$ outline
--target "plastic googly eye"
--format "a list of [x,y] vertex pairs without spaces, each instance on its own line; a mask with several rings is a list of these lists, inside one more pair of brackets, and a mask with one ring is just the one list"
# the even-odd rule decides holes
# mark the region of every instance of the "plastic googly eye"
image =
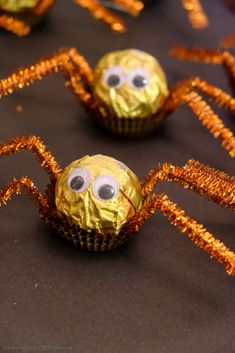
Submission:
[[83,168],[75,168],[70,174],[68,178],[68,185],[71,191],[76,192],[81,192],[85,190],[89,185],[91,181],[91,177],[90,173],[87,169]]
[[125,80],[125,74],[122,67],[120,66],[113,66],[106,70],[104,74],[104,79],[109,88],[117,88],[123,85],[123,84]]
[[128,82],[131,87],[135,89],[142,89],[146,87],[149,82],[149,74],[147,70],[143,68],[134,68],[128,75]]
[[100,200],[103,201],[107,201],[115,197],[119,191],[119,187],[114,177],[110,175],[99,175],[95,180],[92,186],[92,190],[95,197]]

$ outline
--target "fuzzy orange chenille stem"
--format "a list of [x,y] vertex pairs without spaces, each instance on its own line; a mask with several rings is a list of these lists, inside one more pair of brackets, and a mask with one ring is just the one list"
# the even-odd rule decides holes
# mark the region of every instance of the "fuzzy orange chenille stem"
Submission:
[[191,218],[185,215],[185,212],[169,199],[167,195],[163,194],[164,195],[153,195],[145,202],[143,207],[126,226],[128,231],[135,231],[140,228],[147,219],[151,217],[156,210],[160,210],[164,216],[168,218],[172,224],[178,228],[182,233],[186,233],[189,238],[193,241],[195,245],[202,249],[219,262],[223,264],[226,270],[229,275],[235,275],[235,254],[220,241],[217,239],[200,224]]
[[90,86],[93,79],[93,74],[88,64],[83,56],[82,57],[74,47],[70,49],[62,49],[56,53],[38,61],[29,67],[27,68],[21,68],[13,73],[5,79],[0,81],[0,96],[11,94],[14,90],[21,89],[32,84],[33,83],[38,80],[53,73],[63,72],[66,78],[66,86],[69,86],[76,97],[80,99],[84,104],[94,110],[96,105],[94,101]]
[[34,184],[29,177],[24,176],[19,179],[14,179],[8,184],[6,188],[0,190],[0,207],[7,204],[11,199],[14,195],[19,194],[23,194],[23,193],[27,195],[31,198],[45,222],[49,224],[59,224],[64,221],[62,221],[55,208],[51,206],[50,202],[48,200],[47,196],[43,195]]
[[0,142],[0,156],[10,155],[22,150],[27,150],[31,151],[42,167],[50,174],[51,180],[56,181],[60,174],[61,170],[58,164],[55,160],[51,153],[47,149],[43,142],[38,137],[34,136],[23,136],[19,137],[12,138],[4,142]]
[[199,29],[208,26],[209,22],[209,21],[205,13],[199,0],[181,0],[184,7],[188,13],[189,19],[193,28]]
[[170,51],[171,54],[181,60],[187,60],[196,62],[216,64],[222,65],[226,70],[228,74],[233,88],[235,89],[235,58],[233,54],[226,50],[222,50],[218,49],[215,50],[202,48],[198,47],[194,47],[190,49],[180,46],[174,46]]
[[210,97],[219,105],[229,109],[235,112],[235,99],[218,88],[209,84],[208,82],[197,77],[193,77],[193,78],[182,81],[177,84],[175,88],[171,90],[170,94],[162,109],[164,113],[175,111],[181,104],[186,104],[190,107],[201,122],[211,133],[216,138],[218,138],[221,144],[229,153],[233,158],[235,155],[235,138],[231,130],[225,127],[223,123],[219,117],[195,90],[198,90]]
[[150,212],[156,208],[160,210],[170,221],[173,225],[177,227],[182,233],[186,233],[189,238],[193,241],[195,245],[202,249],[219,262],[223,264],[226,270],[229,275],[235,275],[235,254],[228,248],[219,240],[217,239],[203,227],[203,225],[198,223],[190,217],[186,216],[184,211],[181,209],[174,203],[165,195],[162,195],[154,197],[154,195],[150,200],[148,207]]
[[39,0],[36,6],[36,7],[31,10],[32,12],[33,13],[38,16],[42,16],[44,14],[50,9],[53,4],[54,4],[55,0]]
[[5,189],[0,190],[0,205],[5,204],[11,199],[14,194],[21,194],[23,190],[23,192],[31,196],[36,206],[42,210],[49,210],[49,206],[47,201],[45,197],[41,194],[30,178],[26,177],[22,177],[19,179],[13,179],[8,185]]
[[74,0],[74,2],[86,9],[97,19],[101,20],[107,24],[110,25],[113,30],[117,32],[124,32],[126,28],[125,27],[123,20],[116,16],[109,10],[104,6],[97,0]]
[[235,178],[230,176],[225,173],[204,165],[191,159],[184,167],[175,166],[169,163],[166,163],[159,165],[148,173],[142,185],[142,193],[143,197],[147,197],[158,183],[162,181],[167,181],[174,182],[188,189],[193,190],[203,196],[205,196],[210,200],[212,200],[221,206],[229,208],[235,211]]
[[0,28],[4,29],[13,33],[20,37],[28,35],[30,31],[30,26],[23,22],[13,17],[6,15],[0,15]]
[[127,12],[133,16],[138,16],[140,12],[144,7],[144,6],[143,2],[136,0],[113,0],[113,4],[114,3],[125,9]]
[[229,34],[221,40],[220,45],[222,47],[227,49],[235,45],[235,33],[231,33]]

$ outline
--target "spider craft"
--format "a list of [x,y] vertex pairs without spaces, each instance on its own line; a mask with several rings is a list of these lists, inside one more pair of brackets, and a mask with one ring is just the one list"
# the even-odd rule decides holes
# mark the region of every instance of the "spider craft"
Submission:
[[0,189],[0,206],[7,203],[14,194],[26,193],[32,198],[43,220],[65,239],[77,247],[90,251],[104,251],[113,249],[122,244],[139,231],[145,221],[153,215],[156,210],[160,210],[181,232],[186,233],[193,242],[225,266],[227,274],[235,275],[235,254],[226,247],[223,243],[216,239],[200,224],[186,215],[166,194],[152,194],[152,190],[160,181],[167,181],[174,182],[203,196],[225,207],[235,210],[235,178],[229,176],[224,173],[203,165],[196,161],[190,160],[183,168],[166,163],[159,165],[148,173],[142,184],[132,171],[124,164],[110,157],[100,155],[86,156],[69,164],[65,169],[61,170],[55,159],[40,139],[35,136],[14,137],[6,142],[0,142],[0,156],[10,155],[20,150],[30,150],[50,177],[50,183],[42,194],[29,177],[14,178],[5,189]]
[[[88,10],[94,17],[103,19],[106,23],[110,24],[113,30],[122,32],[126,29],[122,21],[118,18],[113,16],[111,12],[106,9],[96,0],[73,0],[77,3]],[[181,0],[183,6],[187,12],[189,20],[193,28],[200,29],[205,27],[210,23],[202,7],[200,0]],[[145,3],[149,1],[143,0],[142,2],[135,0],[110,0],[110,4],[106,6],[116,7],[129,13],[134,16],[137,16],[143,8]],[[103,17],[101,17],[100,13],[102,11]]]
[[55,0],[0,0],[0,28],[4,29],[13,33],[19,36],[24,36],[29,34],[32,25],[38,22],[49,10],[53,4]]
[[226,49],[227,49],[235,45],[235,33],[233,32],[231,33],[230,33],[222,39],[221,44],[220,42],[220,46]]
[[[55,0],[0,0],[0,27],[14,33],[19,36],[24,36],[29,34],[31,25],[43,16],[55,2]],[[102,4],[102,1],[96,0],[74,0],[75,3],[88,10],[96,19],[101,20],[107,24],[116,32],[124,32],[126,29],[124,22],[121,18],[115,15],[108,7],[112,7],[123,11],[135,17],[139,15],[144,6],[143,2],[139,0],[110,0],[110,4]],[[200,0],[181,0],[184,7],[188,13],[189,19],[193,28],[202,28],[208,25],[208,20],[201,6]]]
[[200,0],[181,0],[184,7],[188,14],[189,20],[193,28],[198,29],[204,28],[204,27],[208,26],[209,22],[209,21],[202,7]]
[[164,72],[159,63],[154,57],[143,51],[131,49],[108,53],[99,61],[94,70],[91,69],[85,58],[80,55],[76,49],[63,49],[52,55],[38,61],[28,67],[19,69],[6,78],[0,81],[0,96],[9,95],[17,89],[21,89],[52,73],[62,72],[65,76],[66,84],[75,96],[99,121],[103,126],[116,134],[124,136],[136,136],[143,135],[155,129],[160,122],[184,103],[191,109],[201,122],[232,156],[235,156],[235,139],[231,131],[225,127],[219,117],[203,99],[200,92],[210,98],[219,105],[232,111],[235,111],[235,99],[221,90],[198,77],[194,77],[178,82],[174,88],[169,89]]
[[[0,28],[10,31],[20,36],[24,36],[29,34],[31,25],[38,19],[42,17],[56,1],[54,0],[0,0]],[[101,20],[110,26],[115,32],[121,32],[125,31],[124,21],[110,10],[98,0],[74,0],[75,3],[85,8],[97,19]],[[135,17],[138,16],[144,5],[140,0],[110,0],[113,7],[121,10]]]
[[[179,59],[184,60],[188,60],[196,62],[221,65],[225,70],[228,76],[231,87],[235,93],[235,56],[229,50],[225,49],[210,49],[195,47],[188,49],[182,46],[175,46],[170,50],[171,54]],[[224,48],[228,48],[235,44],[235,34],[231,32],[231,34],[225,37],[221,43]]]

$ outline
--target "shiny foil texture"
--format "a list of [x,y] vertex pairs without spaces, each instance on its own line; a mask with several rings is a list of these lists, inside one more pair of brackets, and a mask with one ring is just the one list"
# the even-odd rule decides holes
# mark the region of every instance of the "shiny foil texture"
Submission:
[[25,11],[23,10],[34,8],[37,4],[39,0],[0,0],[0,8],[5,11],[16,13],[18,12]]
[[[94,71],[94,78],[93,85],[94,95],[100,106],[100,111],[103,117],[116,117],[120,119],[129,118],[133,119],[138,118],[148,118],[155,114],[162,106],[166,98],[169,94],[168,87],[165,75],[159,63],[154,57],[147,53],[139,50],[129,49],[130,50],[125,50],[108,53],[99,61]],[[105,79],[108,70],[114,67],[121,68],[124,74],[123,83],[121,86],[114,88],[115,87],[110,88]],[[144,70],[148,73],[148,84],[143,88],[136,88],[131,85],[128,78],[133,70],[139,70],[137,69]]]
[[[72,224],[77,225],[88,232],[95,231],[104,235],[110,234],[117,235],[124,224],[141,208],[142,200],[140,184],[136,176],[132,173],[130,169],[120,162],[112,158],[101,155],[86,156],[79,160],[73,162],[63,171],[57,182],[55,200],[56,206],[59,213],[66,216],[67,220]],[[119,188],[116,196],[109,200],[100,200],[95,195],[92,186],[97,177],[102,175],[109,175],[114,178]],[[80,192],[75,192],[71,190],[68,184],[68,179],[75,168],[84,168],[89,171],[91,178],[90,183],[84,191]]]

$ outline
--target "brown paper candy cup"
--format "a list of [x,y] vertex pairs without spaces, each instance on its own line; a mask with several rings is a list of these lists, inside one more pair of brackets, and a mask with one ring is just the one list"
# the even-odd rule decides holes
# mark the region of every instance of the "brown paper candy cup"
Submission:
[[132,237],[134,234],[125,233],[121,231],[118,235],[106,235],[98,234],[94,232],[88,232],[82,229],[78,226],[73,225],[69,225],[68,223],[61,221],[62,222],[57,222],[52,219],[45,219],[43,216],[45,223],[49,224],[51,228],[57,232],[62,238],[72,245],[76,247],[86,251],[97,252],[109,251],[114,249],[120,246]]
[[111,132],[116,135],[128,137],[136,137],[140,136],[145,135],[155,130],[155,129],[163,119],[163,115],[154,115],[148,118],[126,118],[108,117],[110,116],[104,117],[100,115],[98,118],[100,124],[104,127]]
[[[47,8],[46,12],[40,16],[39,16],[32,11],[34,10],[28,9],[22,12],[18,13],[9,12],[5,11],[0,11],[1,14],[5,14],[21,21],[32,27],[33,27],[39,24],[44,21],[45,18],[53,5],[52,5],[48,8]],[[41,1],[43,0],[38,0]]]

